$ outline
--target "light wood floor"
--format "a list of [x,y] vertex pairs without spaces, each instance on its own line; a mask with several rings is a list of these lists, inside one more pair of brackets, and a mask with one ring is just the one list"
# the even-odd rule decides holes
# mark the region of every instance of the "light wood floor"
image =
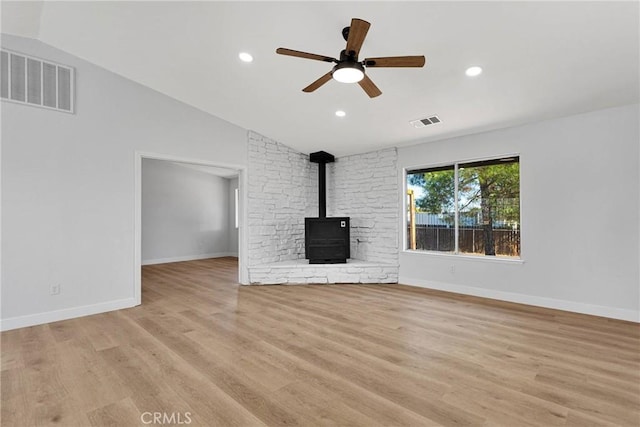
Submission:
[[640,425],[640,328],[635,324],[395,285],[339,285],[239,287],[236,283],[236,259],[226,258],[143,267],[143,305],[135,308],[2,333],[2,426],[62,425],[67,426],[142,426],[141,414],[163,412],[179,421],[205,426],[314,425],[407,426],[440,425],[569,426]]

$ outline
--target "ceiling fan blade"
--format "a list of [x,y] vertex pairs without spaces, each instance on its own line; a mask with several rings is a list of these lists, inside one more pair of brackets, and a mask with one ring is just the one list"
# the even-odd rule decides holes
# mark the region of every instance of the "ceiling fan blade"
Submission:
[[423,67],[426,61],[424,56],[399,56],[397,57],[390,57],[368,58],[364,59],[364,65],[367,67]]
[[328,73],[324,75],[303,89],[303,92],[305,92],[309,93],[314,91],[332,79],[332,74],[333,73],[329,72]]
[[373,98],[378,96],[382,94],[382,93],[378,87],[373,83],[371,79],[370,80],[366,74],[365,74],[363,79],[360,81],[358,83],[368,95],[369,97]]
[[278,54],[291,56],[327,62],[336,62],[338,61],[334,58],[321,55],[310,53],[284,48],[278,48],[276,51]]
[[361,48],[368,31],[370,27],[370,23],[366,21],[357,18],[353,18],[350,25],[346,48],[347,53],[354,52],[356,58]]

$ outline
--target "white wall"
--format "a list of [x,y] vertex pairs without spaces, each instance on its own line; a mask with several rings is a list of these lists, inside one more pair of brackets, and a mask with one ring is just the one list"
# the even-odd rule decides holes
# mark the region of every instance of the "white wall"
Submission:
[[631,105],[517,127],[407,147],[398,149],[400,169],[515,153],[520,154],[522,217],[522,263],[434,254],[404,252],[400,253],[400,282],[532,304],[631,320],[640,320],[639,229],[639,105]]
[[[2,34],[2,47],[73,66],[76,70],[76,114],[68,114],[2,101],[2,328],[6,329],[45,322],[134,305],[135,151],[204,161],[241,168],[246,165],[246,130],[219,119],[38,41]],[[52,297],[49,291],[52,284],[61,285],[61,294]]]
[[142,159],[142,264],[152,264],[237,255],[237,245],[233,254],[229,247],[231,230],[229,226],[229,213],[233,198],[229,198],[230,180],[179,163],[150,159]]

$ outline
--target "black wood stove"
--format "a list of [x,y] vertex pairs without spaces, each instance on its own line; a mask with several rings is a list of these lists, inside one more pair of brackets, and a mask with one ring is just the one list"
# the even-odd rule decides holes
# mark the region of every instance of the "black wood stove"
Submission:
[[326,164],[336,161],[334,156],[323,151],[310,153],[310,162],[318,163],[319,203],[319,218],[305,218],[305,256],[311,264],[322,264],[345,263],[350,256],[350,217],[326,217]]

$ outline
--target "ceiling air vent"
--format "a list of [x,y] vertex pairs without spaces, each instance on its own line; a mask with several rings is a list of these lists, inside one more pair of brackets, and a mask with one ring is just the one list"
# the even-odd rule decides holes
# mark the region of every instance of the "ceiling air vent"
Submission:
[[427,126],[436,124],[441,123],[441,121],[438,117],[437,115],[432,115],[427,118],[415,120],[411,121],[410,124],[416,128],[421,128]]
[[74,111],[74,70],[70,67],[2,49],[0,53],[0,97],[4,100],[47,108],[70,113]]

